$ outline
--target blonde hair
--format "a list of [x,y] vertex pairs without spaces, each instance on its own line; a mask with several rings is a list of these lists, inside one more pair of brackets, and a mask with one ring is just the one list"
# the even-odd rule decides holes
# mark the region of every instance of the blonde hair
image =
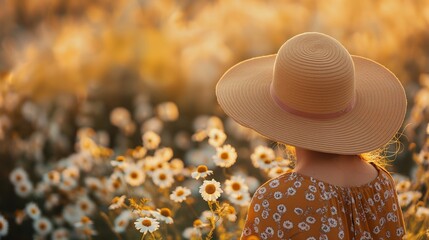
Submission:
[[[399,135],[397,135],[382,147],[370,152],[360,154],[356,154],[366,161],[370,163],[374,163],[381,167],[386,169],[394,161],[397,154],[402,151],[402,145],[399,139]],[[293,167],[296,162],[296,158],[295,147],[290,145],[282,144],[277,144],[286,154],[286,158],[291,160]]]

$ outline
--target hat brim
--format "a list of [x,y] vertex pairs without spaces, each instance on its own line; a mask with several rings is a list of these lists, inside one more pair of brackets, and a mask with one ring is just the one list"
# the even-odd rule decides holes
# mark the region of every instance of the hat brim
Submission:
[[358,56],[352,56],[355,68],[355,79],[356,101],[354,108],[347,113],[339,117],[330,119],[311,119],[294,115],[280,108],[273,100],[270,94],[270,86],[273,76],[273,70],[276,54],[249,59],[237,64],[226,72],[219,81],[216,87],[216,93],[218,102],[226,114],[242,125],[252,129],[271,140],[282,143],[316,151],[348,155],[364,153],[377,149],[388,143],[400,128],[406,113],[406,97],[402,85],[392,72],[383,66],[371,60]]

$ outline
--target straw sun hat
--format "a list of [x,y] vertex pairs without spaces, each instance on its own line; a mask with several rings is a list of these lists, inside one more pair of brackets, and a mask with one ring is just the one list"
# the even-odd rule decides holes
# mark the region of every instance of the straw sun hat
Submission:
[[294,36],[283,44],[277,54],[258,57],[241,62],[229,69],[222,77],[216,87],[217,100],[227,115],[239,123],[256,131],[271,140],[316,151],[348,155],[369,152],[385,145],[401,127],[406,111],[406,97],[403,87],[393,73],[383,66],[369,59],[352,55],[335,39],[324,34],[311,32]]

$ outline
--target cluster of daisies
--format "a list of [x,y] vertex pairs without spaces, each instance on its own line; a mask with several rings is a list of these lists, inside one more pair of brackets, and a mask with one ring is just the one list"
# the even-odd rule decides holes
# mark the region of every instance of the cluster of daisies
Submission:
[[[15,194],[27,202],[22,208],[10,213],[0,215],[0,236],[8,235],[12,224],[17,226],[11,229],[19,229],[24,222],[31,222],[35,238],[68,239],[84,239],[96,235],[103,235],[107,233],[96,228],[98,222],[104,222],[118,238],[129,236],[130,230],[143,235],[153,235],[156,239],[168,234],[176,234],[179,230],[184,238],[201,238],[205,235],[210,237],[230,234],[227,229],[236,228],[234,224],[238,216],[244,217],[252,194],[261,182],[237,164],[238,154],[232,143],[242,140],[245,145],[250,137],[257,144],[260,138],[228,119],[227,126],[235,137],[230,139],[230,144],[224,144],[227,138],[221,118],[211,116],[198,116],[193,123],[195,133],[191,135],[184,131],[172,132],[166,130],[165,125],[178,119],[178,110],[176,104],[169,102],[162,103],[154,107],[150,106],[147,98],[139,96],[135,99],[136,107],[134,114],[121,107],[113,109],[110,113],[110,123],[120,130],[115,139],[114,149],[109,148],[111,139],[107,131],[84,127],[78,128],[73,139],[77,140],[73,144],[67,145],[67,136],[57,128],[46,130],[40,124],[41,132],[51,134],[54,139],[48,139],[37,133],[30,143],[20,139],[16,153],[25,156],[9,174],[10,183],[14,186]],[[38,148],[43,148],[47,141],[60,145],[52,145],[60,149],[74,148],[73,154],[56,159],[48,160]],[[27,118],[39,122],[37,113],[42,112],[36,104],[23,104]],[[141,136],[139,143],[130,149],[125,143],[138,131],[138,125]],[[90,123],[91,118],[85,112],[76,119],[84,123]],[[182,151],[181,158],[175,155],[173,148]],[[190,211],[192,215],[177,214],[181,211]],[[234,175],[227,174],[229,168],[233,169]],[[165,141],[174,147],[164,147]],[[186,222],[191,223],[184,228]]]
[[[97,202],[105,202],[111,195],[111,190],[115,184],[112,180],[107,179],[104,182],[97,178],[89,176],[89,173],[98,167],[102,166],[105,159],[111,154],[111,150],[104,147],[99,146],[89,137],[92,132],[88,129],[83,129],[78,133],[77,152],[51,166],[45,166],[40,175],[37,181],[30,179],[29,174],[23,167],[17,167],[10,173],[9,178],[11,182],[15,187],[15,193],[22,198],[30,200],[23,209],[18,209],[15,213],[14,217],[16,225],[20,225],[25,221],[32,221],[32,224],[36,238],[47,238],[50,234],[52,239],[86,238],[85,236],[97,234],[89,217],[94,216],[97,210]],[[8,226],[8,224],[3,222],[2,226]]]
[[429,185],[429,175],[428,171],[429,161],[429,123],[426,129],[426,133],[428,137],[419,151],[415,153],[415,144],[410,144],[413,152],[413,159],[416,164],[415,173],[416,171],[414,178],[416,179],[411,180],[407,177],[401,176],[396,176],[397,180],[396,186],[396,190],[398,194],[398,202],[400,206],[403,210],[405,217],[411,216],[418,222],[424,221],[425,219],[429,220],[429,206],[427,200],[427,193],[424,197],[422,193],[424,188],[428,189]]
[[[190,134],[181,130],[175,133],[168,131],[165,125],[178,120],[178,110],[176,105],[170,102],[158,104],[154,109],[148,103],[146,98],[139,97],[135,99],[137,106],[133,114],[124,108],[115,108],[110,113],[110,122],[121,131],[116,138],[114,149],[108,148],[111,139],[105,131],[82,127],[76,132],[76,141],[73,145],[74,152],[66,157],[50,162],[42,162],[38,150],[33,157],[37,160],[27,165],[22,161],[9,175],[10,182],[14,187],[15,194],[28,202],[13,213],[0,215],[0,237],[8,235],[11,224],[20,225],[25,222],[31,222],[35,237],[43,239],[84,239],[96,235],[103,235],[107,233],[96,228],[98,222],[104,221],[104,226],[109,226],[118,239],[133,236],[150,236],[155,239],[160,239],[172,234],[178,234],[187,239],[229,239],[238,238],[241,232],[243,221],[236,221],[244,218],[253,193],[261,182],[289,171],[294,157],[293,149],[289,148],[275,150],[253,132],[228,119],[224,123],[220,118],[212,116],[198,116],[193,123],[194,133]],[[413,216],[423,218],[429,216],[429,209],[423,204],[416,204],[422,196],[422,191],[415,188],[409,179],[402,179],[397,186],[401,207],[412,212]],[[429,142],[415,156],[416,163],[422,166],[429,166]],[[140,141],[131,148],[125,144],[139,129]],[[420,176],[420,182],[427,181],[427,173]],[[44,146],[31,143],[27,146]],[[254,168],[247,167],[250,161]],[[37,143],[42,140],[35,137]]]

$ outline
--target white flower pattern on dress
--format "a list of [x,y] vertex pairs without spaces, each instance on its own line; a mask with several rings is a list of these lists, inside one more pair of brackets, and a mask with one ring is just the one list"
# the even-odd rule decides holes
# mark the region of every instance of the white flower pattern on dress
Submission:
[[[269,181],[258,189],[252,199],[241,239],[246,239],[250,236],[256,236],[262,239],[314,239],[318,240],[329,239],[401,239],[405,234],[405,230],[403,216],[398,204],[397,194],[394,185],[393,179],[389,172],[376,164],[370,163],[377,169],[379,174],[376,179],[364,185],[355,187],[342,187],[334,185],[291,171],[285,173]],[[352,222],[352,226],[346,225]]]

